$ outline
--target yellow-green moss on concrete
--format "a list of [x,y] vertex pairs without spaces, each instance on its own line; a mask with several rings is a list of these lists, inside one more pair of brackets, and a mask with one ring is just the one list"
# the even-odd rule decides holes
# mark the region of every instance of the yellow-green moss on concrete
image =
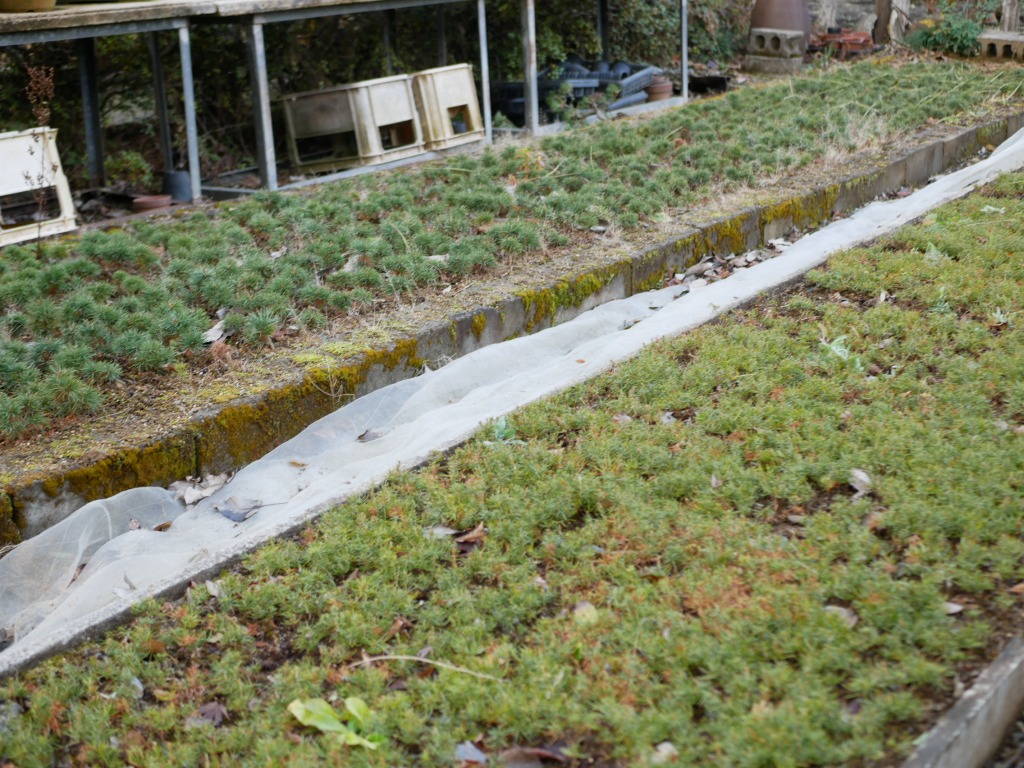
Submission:
[[40,477],[30,476],[19,478],[24,487],[37,482],[44,493],[53,498],[63,492],[70,492],[88,501],[107,497],[128,489],[143,485],[166,484],[197,472],[195,446],[191,435],[179,433],[170,435],[137,448],[119,448],[81,465],[56,474],[48,473]]
[[554,320],[558,311],[565,307],[580,307],[585,300],[601,291],[617,277],[624,273],[628,280],[630,267],[627,262],[620,262],[599,268],[561,281],[556,285],[534,290],[520,291],[515,294],[524,304],[525,328],[527,333],[551,324]]
[[487,319],[484,311],[481,310],[475,313],[472,318],[471,323],[472,331],[477,341],[480,341],[487,324]]
[[773,223],[781,221],[800,229],[806,229],[812,226],[819,226],[830,219],[840,193],[840,184],[836,183],[809,195],[795,197],[767,205],[761,209],[760,224],[762,233]]
[[417,355],[418,341],[414,338],[400,339],[390,348],[365,350],[355,361],[321,367],[309,371],[302,382],[266,392],[253,401],[236,402],[225,406],[214,415],[194,425],[199,471],[205,473],[236,469],[260,457],[300,432],[311,423],[339,408],[354,396],[376,366],[390,372],[402,366],[417,370],[426,363]]
[[20,529],[15,520],[13,504],[11,497],[6,493],[0,492],[0,545],[15,544],[21,542],[21,534]]

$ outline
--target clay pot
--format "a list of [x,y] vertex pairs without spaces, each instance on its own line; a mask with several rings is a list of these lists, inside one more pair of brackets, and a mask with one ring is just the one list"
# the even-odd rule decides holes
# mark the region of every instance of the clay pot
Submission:
[[673,91],[673,87],[672,83],[668,78],[661,76],[656,76],[646,90],[648,97],[648,101],[657,101],[669,99],[672,95]]
[[139,212],[150,211],[168,207],[172,204],[172,196],[169,194],[161,194],[159,195],[143,195],[134,198],[132,202],[134,211]]
[[809,38],[811,30],[811,20],[806,0],[756,0],[751,16],[751,29],[798,30],[804,32],[805,40]]
[[15,13],[26,12],[49,11],[54,9],[56,5],[56,0],[0,0],[0,12],[11,12]]

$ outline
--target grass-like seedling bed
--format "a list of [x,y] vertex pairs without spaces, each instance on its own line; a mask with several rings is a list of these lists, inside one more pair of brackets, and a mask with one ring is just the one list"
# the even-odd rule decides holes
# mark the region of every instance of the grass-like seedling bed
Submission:
[[[417,472],[396,474],[379,490],[330,512],[295,539],[272,544],[180,602],[146,605],[131,625],[0,685],[5,721],[0,755],[19,765],[454,765],[470,740],[492,757],[506,749],[557,746],[570,765],[634,765],[677,755],[680,765],[777,766],[893,763],[1020,620],[1024,576],[1021,487],[1024,470],[1024,175],[1013,175],[877,245],[838,256],[799,285],[688,335],[661,343],[602,377],[519,412]],[[320,716],[328,734],[307,726],[315,699],[325,699],[338,717]]]
[[929,122],[974,110],[991,99],[1016,94],[1024,80],[1020,67],[984,72],[962,65],[917,64],[901,66],[865,64],[808,76],[783,85],[740,91],[638,122],[610,121],[522,146],[509,146],[422,167],[330,184],[302,193],[270,193],[178,218],[137,222],[116,230],[32,246],[11,246],[0,255],[0,440],[103,406],[103,388],[118,378],[207,360],[203,335],[221,316],[232,346],[254,348],[285,339],[297,329],[320,331],[342,313],[378,298],[489,269],[500,262],[580,241],[597,224],[632,228],[725,189],[808,164],[829,150],[856,150],[865,138],[886,141]]

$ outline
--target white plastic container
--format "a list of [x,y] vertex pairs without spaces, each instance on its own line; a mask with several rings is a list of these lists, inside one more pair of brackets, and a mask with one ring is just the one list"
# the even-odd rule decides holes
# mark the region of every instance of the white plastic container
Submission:
[[435,150],[483,140],[484,128],[471,66],[466,63],[417,72],[412,76],[417,105],[422,119],[427,149]]
[[381,163],[413,156],[424,152],[423,134],[412,91],[412,79],[403,75],[332,87],[326,89],[289,95],[282,99],[287,127],[289,153],[292,164],[299,170],[326,171]]
[[[75,211],[68,183],[61,166],[56,143],[56,129],[41,127],[24,131],[0,133],[0,214],[0,247],[16,243],[68,232],[76,228]],[[37,193],[44,195],[45,199],[41,209],[36,197]]]

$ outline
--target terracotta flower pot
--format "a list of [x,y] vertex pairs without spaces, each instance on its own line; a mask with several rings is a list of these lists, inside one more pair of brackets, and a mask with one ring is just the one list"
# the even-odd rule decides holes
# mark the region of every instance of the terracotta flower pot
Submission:
[[170,194],[160,194],[158,195],[144,195],[136,197],[132,200],[133,208],[136,212],[150,211],[168,207],[172,204],[172,198]]
[[25,12],[47,11],[55,8],[56,4],[56,0],[0,0],[0,12],[16,13]]
[[672,95],[673,91],[673,87],[672,83],[668,78],[662,77],[656,77],[646,89],[648,96],[648,101],[657,101],[669,99]]

